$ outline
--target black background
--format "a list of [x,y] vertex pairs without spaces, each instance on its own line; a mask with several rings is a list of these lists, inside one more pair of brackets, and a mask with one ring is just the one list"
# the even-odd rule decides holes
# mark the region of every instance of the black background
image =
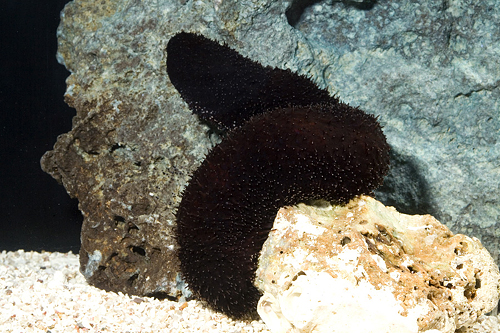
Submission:
[[62,186],[41,170],[40,159],[45,151],[51,150],[59,134],[67,132],[71,129],[71,120],[76,111],[64,104],[65,80],[70,73],[56,61],[57,40],[56,35],[60,12],[69,0],[2,0],[0,8],[0,198],[0,250],[40,250],[78,253],[80,245],[79,236],[82,218],[77,208],[77,199],[71,199]]

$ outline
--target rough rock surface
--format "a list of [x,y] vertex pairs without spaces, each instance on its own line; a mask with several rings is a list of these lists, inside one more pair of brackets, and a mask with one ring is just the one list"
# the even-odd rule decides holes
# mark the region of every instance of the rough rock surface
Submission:
[[114,1],[91,2],[77,1],[67,5],[62,14],[62,22],[58,32],[59,44],[58,57],[73,74],[67,79],[66,102],[77,110],[71,132],[60,136],[52,151],[46,153],[42,160],[42,167],[64,185],[70,195],[77,198],[84,217],[81,240],[82,244],[80,252],[81,270],[90,283],[104,289],[138,295],[163,295],[178,296],[182,289],[172,229],[175,225],[174,210],[180,199],[180,192],[187,180],[190,172],[204,156],[212,145],[205,127],[201,125],[186,107],[171,85],[167,84],[164,51],[169,31],[158,29],[158,20],[149,16],[143,7]]
[[181,30],[194,31],[224,42],[241,53],[266,65],[288,68],[309,76],[345,101],[379,116],[393,150],[392,169],[385,185],[378,194],[383,201],[407,213],[431,213],[455,231],[477,236],[498,260],[500,233],[495,226],[500,220],[499,116],[500,32],[498,25],[500,9],[495,0],[476,1],[462,0],[422,3],[406,0],[396,2],[378,1],[291,1],[251,0],[231,1],[183,0],[105,1],[74,0],[65,6],[58,31],[58,59],[70,72],[65,99],[76,111],[72,131],[60,136],[53,149],[42,158],[42,168],[63,184],[71,196],[78,198],[84,218],[81,254],[82,269],[89,282],[105,289],[141,295],[162,292],[176,297],[181,284],[171,227],[175,225],[173,210],[190,173],[218,139],[192,115],[168,80],[165,69],[165,48],[170,36]]
[[334,327],[335,331],[404,332],[441,332],[452,333],[459,329],[465,329],[475,324],[479,317],[495,308],[500,296],[500,274],[494,260],[478,239],[454,233],[430,215],[407,215],[398,213],[393,207],[387,207],[369,196],[362,196],[353,200],[346,206],[333,206],[326,204],[320,207],[301,205],[281,209],[260,255],[256,286],[265,293],[259,302],[259,314],[273,332],[331,332]]

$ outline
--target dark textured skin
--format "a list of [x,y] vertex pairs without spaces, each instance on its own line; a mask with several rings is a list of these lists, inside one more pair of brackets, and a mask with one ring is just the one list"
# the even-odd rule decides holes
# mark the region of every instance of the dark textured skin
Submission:
[[388,166],[388,147],[380,127],[373,117],[344,104],[318,104],[308,107],[278,109],[255,117],[241,127],[229,133],[226,139],[213,149],[195,172],[185,192],[177,213],[177,236],[180,247],[179,254],[181,269],[190,288],[196,296],[206,301],[215,309],[236,318],[254,315],[260,294],[253,284],[259,252],[272,227],[275,216],[280,207],[312,199],[323,199],[344,203],[358,194],[368,193],[381,183]]
[[200,118],[213,124],[220,130],[224,131],[241,125],[252,116],[277,107],[285,107],[289,105],[308,105],[312,103],[329,102],[331,98],[328,92],[322,89],[305,77],[295,74],[289,70],[285,70],[263,66],[239,54],[233,50],[216,42],[199,35],[188,33],[179,33],[170,39],[167,48],[167,69],[170,80],[190,107]]
[[[280,207],[314,199],[324,199],[338,203],[346,203],[358,194],[368,194],[381,184],[389,164],[389,147],[379,124],[374,117],[338,101],[306,79],[290,72],[265,68],[239,55],[231,49],[196,35],[182,33],[172,38],[168,48],[167,68],[171,80],[196,113],[203,119],[214,122],[222,129],[232,128],[222,142],[211,151],[198,169],[194,172],[178,207],[176,236],[180,247],[178,253],[184,278],[196,297],[207,302],[209,306],[236,319],[257,317],[256,307],[261,294],[253,284],[259,254],[273,224],[275,216]],[[276,98],[279,94],[289,102],[285,103]],[[203,58],[202,53],[208,48],[211,53]],[[266,88],[274,82],[278,88]],[[256,105],[268,107],[260,110]]]

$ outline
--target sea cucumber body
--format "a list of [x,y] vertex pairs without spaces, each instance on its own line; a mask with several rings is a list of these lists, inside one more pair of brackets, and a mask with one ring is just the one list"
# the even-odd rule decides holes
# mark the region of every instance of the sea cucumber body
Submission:
[[314,199],[324,199],[344,204],[356,195],[369,193],[381,183],[388,168],[388,146],[380,126],[374,117],[340,102],[331,102],[308,106],[280,108],[255,116],[242,126],[229,132],[226,138],[210,152],[199,168],[195,171],[189,184],[186,188],[177,212],[177,235],[181,268],[189,287],[197,297],[205,301],[214,309],[225,313],[234,318],[242,318],[254,315],[260,294],[253,284],[259,252],[272,227],[275,216],[280,207]]
[[167,69],[170,80],[190,107],[193,112],[219,130],[223,132],[241,126],[253,116],[278,107],[285,107],[289,105],[307,105],[328,102],[333,99],[325,89],[321,89],[307,77],[299,75],[288,70],[264,66],[241,55],[231,48],[197,34],[185,33],[179,33],[170,39],[167,48]]

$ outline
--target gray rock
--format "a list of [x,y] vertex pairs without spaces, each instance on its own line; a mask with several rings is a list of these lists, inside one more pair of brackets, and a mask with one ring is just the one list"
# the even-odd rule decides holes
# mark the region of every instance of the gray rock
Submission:
[[58,32],[58,59],[70,72],[65,99],[77,111],[71,132],[60,136],[52,151],[47,152],[42,159],[42,168],[64,185],[70,195],[78,198],[84,218],[82,234],[81,264],[89,282],[105,289],[141,295],[160,293],[176,297],[180,295],[175,241],[173,237],[174,211],[189,175],[219,138],[191,114],[167,78],[165,48],[170,37],[182,30],[197,32],[224,42],[241,53],[266,65],[288,68],[306,75],[344,100],[380,117],[393,150],[393,169],[377,197],[405,213],[431,213],[456,232],[478,236],[497,260],[500,234],[495,227],[500,218],[499,116],[500,44],[500,10],[494,0],[477,2],[461,0],[434,3],[367,1],[318,2],[308,7],[302,2],[260,0],[226,1],[108,0],[100,2],[76,0],[66,4]]
[[302,32],[317,55],[317,66],[310,71],[344,100],[369,112],[379,115],[389,142],[393,149],[392,170],[384,186],[378,191],[378,196],[384,203],[396,206],[400,211],[410,213],[430,213],[446,224],[455,232],[478,236],[498,261],[499,255],[497,225],[500,221],[500,145],[498,141],[500,134],[500,30],[497,23],[500,18],[500,11],[495,1],[457,1],[425,2],[401,1],[397,2],[376,2],[370,10],[361,10],[352,5],[320,2],[306,9],[295,27]]

